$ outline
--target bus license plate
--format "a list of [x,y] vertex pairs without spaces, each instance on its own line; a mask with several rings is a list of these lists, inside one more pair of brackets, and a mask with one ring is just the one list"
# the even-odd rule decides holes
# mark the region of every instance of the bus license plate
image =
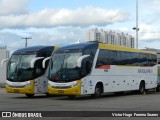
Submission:
[[60,94],[64,94],[64,91],[62,90],[58,90],[59,95]]
[[19,90],[18,89],[14,89],[15,94],[16,93],[19,93]]

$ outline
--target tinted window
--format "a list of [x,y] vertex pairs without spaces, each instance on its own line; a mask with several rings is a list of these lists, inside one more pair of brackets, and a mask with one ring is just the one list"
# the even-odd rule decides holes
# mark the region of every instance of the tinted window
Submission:
[[138,66],[153,66],[157,63],[157,59],[156,55],[143,53],[129,52],[122,51],[108,50],[101,50],[100,49],[99,54],[97,59],[96,68],[100,66],[107,65],[121,65]]

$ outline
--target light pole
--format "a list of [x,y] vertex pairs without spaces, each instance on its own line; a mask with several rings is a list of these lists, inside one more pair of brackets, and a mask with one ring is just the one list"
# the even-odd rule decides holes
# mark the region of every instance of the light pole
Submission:
[[139,32],[138,24],[138,0],[136,0],[136,27],[133,28],[133,30],[136,30],[136,47],[138,50],[138,30]]

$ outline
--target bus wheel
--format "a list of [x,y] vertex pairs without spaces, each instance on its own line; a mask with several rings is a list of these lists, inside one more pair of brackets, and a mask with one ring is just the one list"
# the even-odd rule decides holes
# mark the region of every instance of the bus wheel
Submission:
[[160,86],[157,86],[156,88],[156,92],[160,92]]
[[139,88],[139,94],[145,94],[145,83],[143,82],[141,82]]
[[91,95],[93,98],[99,98],[101,95],[101,89],[100,85],[97,84],[95,88],[95,93]]
[[46,97],[51,97],[51,94],[47,93],[46,92]]
[[76,96],[74,95],[69,95],[68,98],[71,99],[75,99]]
[[34,95],[35,94],[25,94],[27,97],[32,98]]

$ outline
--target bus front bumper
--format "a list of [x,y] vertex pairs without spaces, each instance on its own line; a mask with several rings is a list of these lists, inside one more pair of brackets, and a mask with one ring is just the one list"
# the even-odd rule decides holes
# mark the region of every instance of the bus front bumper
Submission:
[[7,85],[6,86],[6,91],[9,93],[15,93],[28,94],[34,94],[34,86],[29,86],[22,88],[11,87]]
[[81,89],[80,85],[78,86],[77,86],[69,88],[62,88],[64,89],[60,88],[54,88],[50,86],[48,86],[48,93],[54,95],[74,95],[78,96],[81,95]]

